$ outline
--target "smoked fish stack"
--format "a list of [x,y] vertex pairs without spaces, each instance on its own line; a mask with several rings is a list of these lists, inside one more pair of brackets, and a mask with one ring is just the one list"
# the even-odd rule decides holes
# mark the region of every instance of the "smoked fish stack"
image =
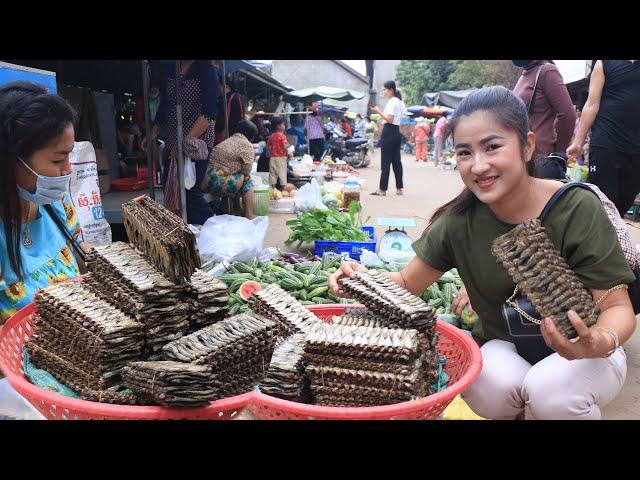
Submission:
[[263,290],[255,292],[250,298],[248,302],[252,311],[277,321],[280,327],[280,335],[285,337],[293,334],[307,332],[309,329],[322,322],[318,317],[311,312],[286,291],[276,284],[271,284]]
[[179,217],[147,196],[143,196],[121,205],[124,224],[129,240],[162,272],[172,281],[178,283],[183,283],[190,280],[192,273],[201,266],[199,254],[197,249],[195,236],[186,223]]
[[25,344],[34,364],[40,368],[44,368],[60,381],[77,390],[83,398],[99,396],[103,391],[105,398],[120,391],[122,369],[128,362],[142,359],[144,346],[144,332],[139,322],[102,299],[80,282],[65,282],[42,289],[36,294],[36,331]]
[[96,246],[87,253],[87,267],[90,273],[85,279],[85,283],[107,301],[137,319],[144,327],[146,343],[146,353],[149,359],[157,359],[158,353],[165,344],[181,337],[188,332],[192,308],[188,302],[191,298],[189,284],[176,284],[170,281],[161,273],[138,251],[130,245],[122,242],[116,242],[109,244]]
[[558,329],[565,337],[570,338],[577,336],[577,332],[567,317],[567,313],[571,308],[578,313],[588,327],[596,323],[598,310],[591,294],[584,286],[549,238],[539,219],[535,218],[524,222],[494,240],[491,251],[499,263],[517,285],[519,292],[523,294],[542,317],[550,317],[555,323]]
[[260,383],[259,387],[262,392],[268,395],[287,400],[302,403],[311,403],[312,398],[308,378],[306,374],[303,356],[304,348],[306,343],[305,334],[296,334],[280,341],[276,346],[265,377]]
[[239,314],[216,323],[168,344],[163,347],[164,357],[169,360],[209,366],[212,371],[216,398],[222,398],[248,392],[264,377],[275,346],[277,325],[274,321],[261,317],[255,318],[245,314]]
[[428,393],[428,385],[431,380],[425,373],[425,365],[423,360],[424,338],[417,330],[326,324],[318,326],[307,334],[304,352],[304,359],[307,364],[305,371],[310,380],[312,393],[317,404],[329,406],[346,406],[353,407],[383,405],[411,400],[424,396]]

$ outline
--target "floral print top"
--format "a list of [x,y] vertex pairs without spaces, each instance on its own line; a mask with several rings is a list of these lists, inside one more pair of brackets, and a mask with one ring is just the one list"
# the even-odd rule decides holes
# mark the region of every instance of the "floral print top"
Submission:
[[[7,241],[4,225],[0,221],[0,327],[9,318],[19,310],[29,304],[33,299],[37,290],[54,283],[77,277],[80,273],[75,257],[67,239],[47,212],[43,206],[39,206],[37,218],[29,223],[29,235],[33,241],[32,247],[25,247],[21,242],[20,251],[24,278],[19,279],[16,273],[11,269],[7,253]],[[64,200],[53,203],[54,210],[60,219],[64,219],[68,231],[76,237],[81,233],[76,211],[68,194],[65,194]],[[20,230],[20,239],[23,239],[24,223]]]

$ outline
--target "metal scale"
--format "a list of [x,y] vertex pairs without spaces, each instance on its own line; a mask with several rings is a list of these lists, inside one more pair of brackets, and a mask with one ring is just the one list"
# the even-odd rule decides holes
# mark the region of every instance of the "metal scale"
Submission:
[[412,240],[405,230],[407,228],[415,228],[417,225],[414,219],[410,218],[392,217],[379,217],[377,225],[388,228],[379,243],[379,254],[380,258],[386,261],[391,261],[390,255],[396,255],[402,252],[406,252],[407,256],[415,254],[412,247]]

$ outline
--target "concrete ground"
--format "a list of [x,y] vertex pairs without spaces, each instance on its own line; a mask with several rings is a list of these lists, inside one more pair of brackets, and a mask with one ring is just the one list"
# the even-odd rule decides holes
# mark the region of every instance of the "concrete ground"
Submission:
[[[372,165],[359,171],[361,177],[367,181],[362,196],[363,212],[365,217],[370,215],[373,219],[370,223],[376,226],[377,239],[381,237],[385,229],[377,226],[376,218],[386,216],[410,217],[415,219],[418,228],[406,230],[413,239],[417,238],[427,225],[428,219],[437,207],[450,200],[461,190],[463,185],[456,170],[443,170],[434,166],[432,162],[424,163],[415,163],[415,157],[402,153],[405,180],[404,196],[396,196],[394,178],[391,174],[390,186],[386,197],[376,197],[369,194],[376,189],[380,174],[380,164],[379,149],[377,149]],[[628,371],[625,385],[620,395],[610,404],[603,409],[603,419],[640,419],[640,329],[639,328],[625,346],[628,362]],[[270,225],[265,241],[265,247],[271,246],[282,247],[291,230],[283,223],[294,216],[283,214],[269,214]],[[640,244],[640,228],[629,226],[630,233],[634,244]],[[302,251],[309,251],[313,249],[313,245],[302,246]]]

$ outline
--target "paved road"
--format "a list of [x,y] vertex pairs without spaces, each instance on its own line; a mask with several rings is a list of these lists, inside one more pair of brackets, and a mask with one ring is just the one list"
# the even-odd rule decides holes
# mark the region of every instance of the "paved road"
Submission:
[[[413,238],[417,238],[426,226],[429,218],[437,207],[450,200],[461,190],[463,185],[456,171],[443,170],[434,167],[432,163],[416,163],[413,157],[403,153],[403,163],[405,171],[405,196],[395,196],[395,184],[392,176],[387,197],[376,197],[369,194],[376,189],[380,173],[379,150],[376,150],[376,155],[373,163],[370,167],[360,170],[361,175],[366,181],[365,191],[362,192],[362,200],[365,217],[369,215],[374,219],[381,216],[394,216],[411,217],[416,220],[417,228],[407,230]],[[628,359],[628,372],[624,389],[617,399],[603,410],[603,418],[608,419],[640,419],[640,328],[625,346]],[[289,233],[289,229],[283,223],[293,215],[281,215],[270,215],[270,227],[265,242],[265,246],[282,246]],[[630,227],[633,242],[640,245],[640,229]],[[376,226],[378,239],[384,233],[384,229]],[[305,249],[312,249],[311,244]]]

